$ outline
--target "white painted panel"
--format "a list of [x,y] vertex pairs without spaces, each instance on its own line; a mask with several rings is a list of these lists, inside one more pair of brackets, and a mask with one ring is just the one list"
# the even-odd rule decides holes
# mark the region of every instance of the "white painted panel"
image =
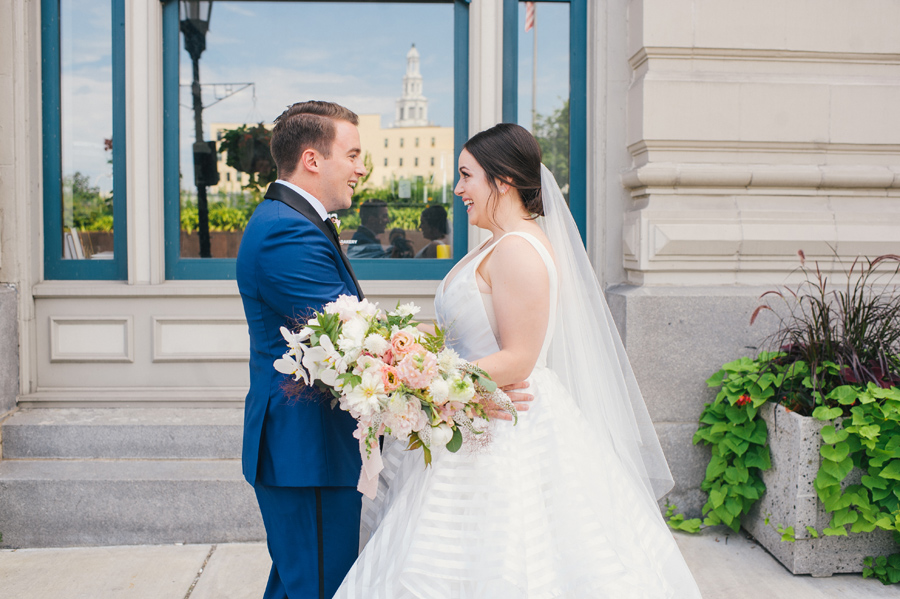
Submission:
[[247,323],[244,319],[222,318],[185,317],[181,318],[155,317],[154,322],[154,347],[153,362],[178,361],[249,361],[249,336]]
[[50,342],[51,362],[133,362],[133,346],[132,321],[131,317],[112,317],[106,318],[84,317],[54,317],[50,316]]

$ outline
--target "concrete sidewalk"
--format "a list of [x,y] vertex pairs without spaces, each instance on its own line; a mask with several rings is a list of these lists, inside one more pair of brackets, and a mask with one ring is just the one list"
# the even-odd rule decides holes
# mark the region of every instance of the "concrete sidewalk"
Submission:
[[[0,597],[12,599],[101,599],[129,598],[138,599],[258,599],[262,597],[270,564],[264,543],[241,544],[94,547],[85,548],[1,550],[0,555]],[[794,577],[762,548],[743,534],[736,534],[728,529],[716,528],[695,536],[676,533],[676,539],[706,599],[837,599],[900,598],[900,588],[884,586],[876,580],[865,580],[859,575],[839,575],[829,578]]]

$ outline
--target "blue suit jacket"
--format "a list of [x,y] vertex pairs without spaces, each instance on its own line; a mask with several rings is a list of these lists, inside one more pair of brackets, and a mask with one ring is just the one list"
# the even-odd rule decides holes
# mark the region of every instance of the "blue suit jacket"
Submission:
[[296,319],[305,319],[341,294],[360,295],[354,276],[313,208],[298,194],[281,184],[272,184],[245,228],[237,258],[237,280],[250,332],[250,389],[246,398],[242,460],[244,476],[249,483],[285,487],[329,486],[357,486],[361,464],[357,440],[352,435],[357,423],[347,412],[330,408],[331,397],[309,386],[298,400],[286,398],[281,386],[288,377],[277,372],[272,363],[288,350],[279,327],[296,327]]

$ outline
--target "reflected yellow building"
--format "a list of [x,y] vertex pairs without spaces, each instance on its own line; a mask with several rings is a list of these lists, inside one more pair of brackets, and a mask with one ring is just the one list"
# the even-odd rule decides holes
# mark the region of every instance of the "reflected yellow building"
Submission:
[[[420,176],[429,187],[438,191],[453,182],[455,167],[453,127],[434,126],[428,119],[428,99],[423,95],[422,78],[419,69],[419,53],[413,44],[407,55],[407,68],[403,80],[403,93],[397,101],[395,120],[391,127],[382,127],[382,116],[378,114],[360,114],[359,130],[363,152],[369,153],[372,163],[372,174],[365,184],[367,188],[397,185],[400,180],[416,181]],[[227,165],[225,154],[219,154],[217,163],[220,180],[217,186],[210,187],[210,193],[239,193],[249,176]],[[242,126],[242,123],[211,123],[212,138],[220,142],[225,131]],[[453,198],[439,198],[446,202]]]

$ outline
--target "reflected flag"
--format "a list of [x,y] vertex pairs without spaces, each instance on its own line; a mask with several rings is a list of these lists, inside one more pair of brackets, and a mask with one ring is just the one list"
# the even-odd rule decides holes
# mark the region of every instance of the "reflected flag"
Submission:
[[535,2],[526,2],[525,27],[525,32],[530,31],[534,27],[535,23]]

